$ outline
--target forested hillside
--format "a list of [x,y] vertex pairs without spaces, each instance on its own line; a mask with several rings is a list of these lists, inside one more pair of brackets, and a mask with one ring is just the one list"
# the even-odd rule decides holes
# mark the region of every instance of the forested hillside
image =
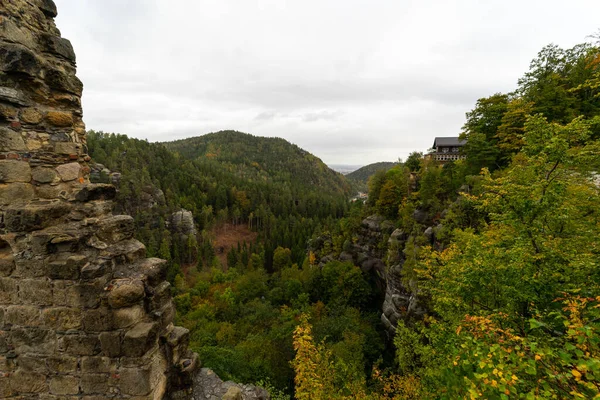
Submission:
[[[279,245],[291,248],[294,261],[301,262],[305,255],[305,242],[322,219],[334,219],[343,215],[347,207],[346,199],[348,188],[343,176],[330,170],[316,157],[283,140],[257,137],[237,132],[228,131],[208,135],[212,144],[218,148],[220,160],[211,154],[198,156],[202,151],[193,146],[191,142],[203,143],[195,137],[184,147],[190,159],[159,144],[128,138],[124,135],[90,132],[88,138],[91,155],[95,161],[122,173],[119,196],[124,211],[135,214],[140,221],[139,237],[148,245],[151,254],[159,254],[159,248],[175,246],[164,230],[165,215],[182,208],[191,211],[200,232],[225,223],[244,224],[259,230],[270,266],[273,250]],[[139,200],[149,184],[161,189],[165,197],[165,207],[160,211],[143,209]],[[210,249],[201,245],[201,258],[210,265]],[[171,249],[179,258],[190,249]]]
[[215,164],[234,172],[238,177],[250,182],[267,180],[289,186],[294,190],[298,190],[308,188],[312,191],[327,194],[338,194],[348,192],[349,186],[343,176],[327,167],[321,160],[308,152],[280,138],[266,138],[235,131],[221,131],[200,136],[176,141],[163,143],[166,148],[176,152],[185,158],[192,160],[215,161]]

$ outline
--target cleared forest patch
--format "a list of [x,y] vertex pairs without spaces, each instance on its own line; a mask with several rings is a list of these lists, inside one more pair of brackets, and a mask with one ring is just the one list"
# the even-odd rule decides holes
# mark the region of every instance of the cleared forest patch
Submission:
[[237,246],[238,243],[242,244],[244,241],[248,244],[255,242],[259,234],[250,230],[246,224],[241,224],[235,225],[227,223],[213,229],[211,233],[213,237],[213,246],[215,253],[221,264],[226,267],[227,265],[227,256],[233,246]]

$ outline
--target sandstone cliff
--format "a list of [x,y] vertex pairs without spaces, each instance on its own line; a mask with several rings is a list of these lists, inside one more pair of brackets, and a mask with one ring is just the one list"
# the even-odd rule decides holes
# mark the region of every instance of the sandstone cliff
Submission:
[[170,297],[169,284],[164,281],[163,260],[145,258],[145,246],[133,238],[132,217],[112,214],[115,189],[110,185],[90,183],[86,140],[80,98],[83,85],[75,75],[75,54],[69,41],[62,38],[53,20],[58,12],[52,0],[0,0],[0,398],[115,398],[158,399],[171,395],[181,398],[191,398],[192,375],[197,365],[196,356],[187,350],[188,331],[172,324],[175,310]]

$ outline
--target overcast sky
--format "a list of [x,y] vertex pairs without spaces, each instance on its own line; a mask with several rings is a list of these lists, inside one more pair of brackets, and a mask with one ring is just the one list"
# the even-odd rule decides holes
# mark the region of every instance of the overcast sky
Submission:
[[261,136],[280,136],[306,149],[330,164],[365,164],[404,158],[413,150],[426,151],[435,136],[457,136],[466,116],[478,98],[512,90],[542,46],[554,43],[566,48],[582,42],[600,28],[600,1],[596,0],[460,0],[269,0],[55,0],[59,13],[57,24],[63,35],[73,43],[77,56],[78,76],[84,83],[84,119],[89,129],[117,132],[152,141],[167,141],[230,128]]

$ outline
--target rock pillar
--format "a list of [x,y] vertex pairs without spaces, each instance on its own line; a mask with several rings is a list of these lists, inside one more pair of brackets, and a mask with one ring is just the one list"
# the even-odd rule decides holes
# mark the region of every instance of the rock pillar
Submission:
[[195,356],[187,351],[188,331],[172,324],[175,312],[168,283],[164,281],[164,261],[157,259],[147,259],[144,245],[133,238],[134,228],[132,217],[112,214],[115,189],[112,185],[90,184],[85,128],[82,118],[81,97],[83,85],[76,76],[75,54],[69,41],[61,37],[54,23],[57,10],[52,0],[0,0],[0,399],[116,398],[161,399],[173,391],[184,397],[197,363]]

